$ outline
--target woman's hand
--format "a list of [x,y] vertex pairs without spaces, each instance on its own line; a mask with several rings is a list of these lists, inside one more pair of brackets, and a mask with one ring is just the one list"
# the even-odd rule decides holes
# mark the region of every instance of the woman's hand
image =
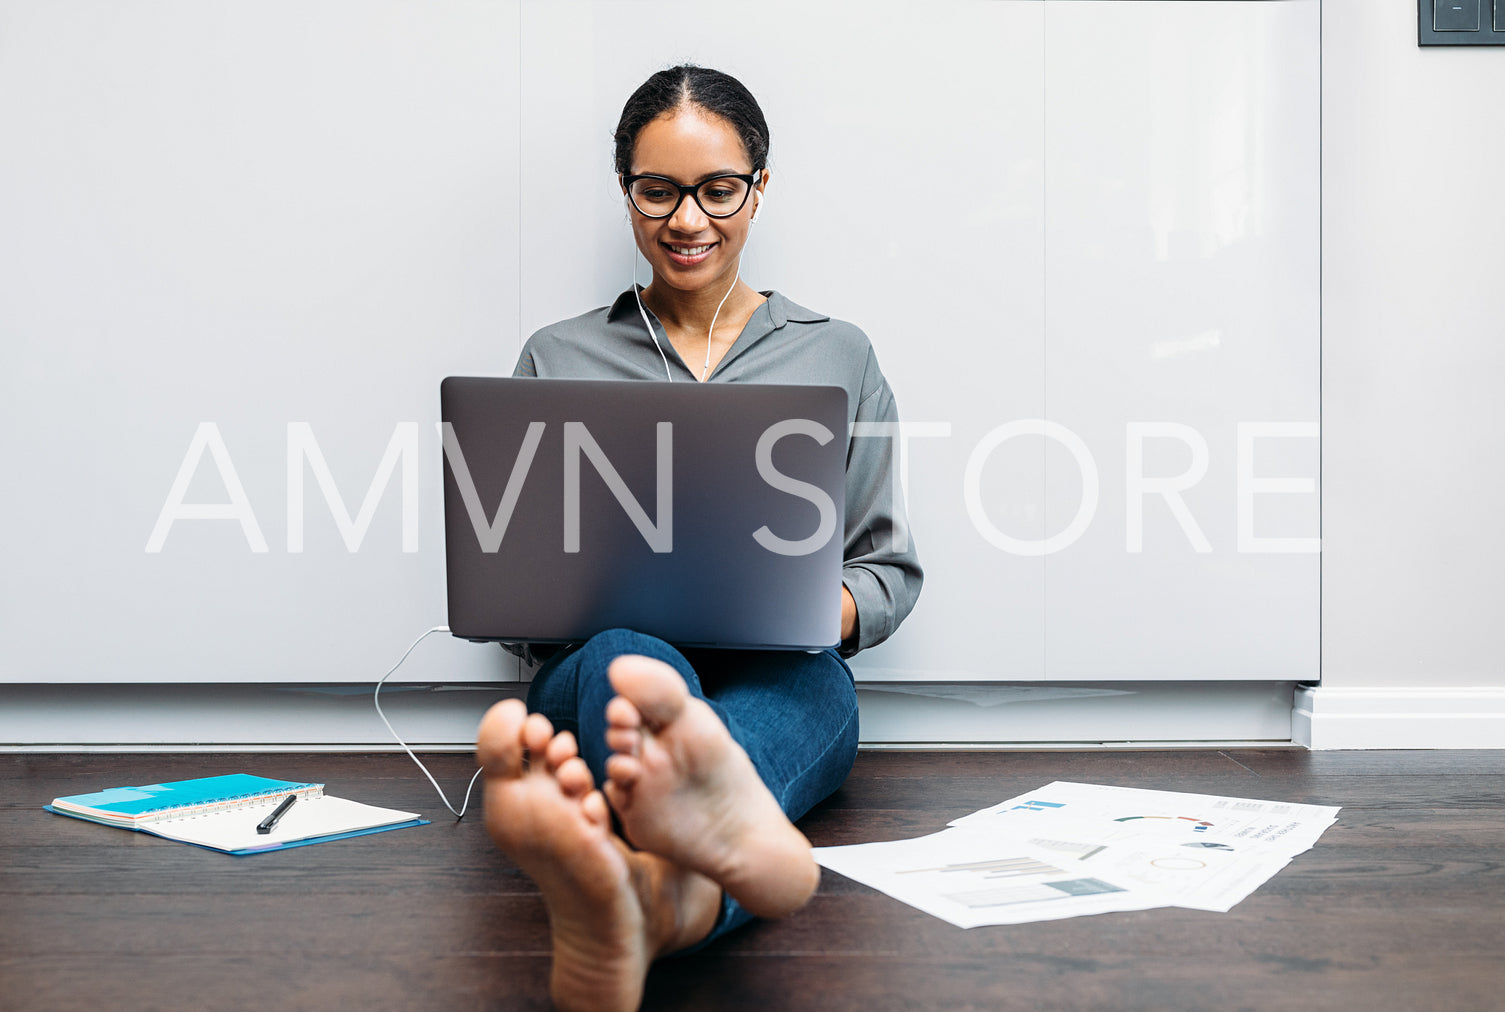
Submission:
[[858,617],[855,600],[847,588],[843,585],[842,590],[841,623],[841,642],[849,641],[856,634]]

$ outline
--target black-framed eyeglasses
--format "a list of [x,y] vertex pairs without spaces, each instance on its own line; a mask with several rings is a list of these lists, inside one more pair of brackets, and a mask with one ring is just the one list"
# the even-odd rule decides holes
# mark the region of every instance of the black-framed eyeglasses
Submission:
[[693,185],[682,185],[667,177],[649,174],[627,175],[623,181],[633,207],[646,218],[659,219],[671,217],[681,205],[686,195],[690,195],[708,217],[722,219],[735,215],[742,209],[759,177],[753,174],[729,174],[714,176]]

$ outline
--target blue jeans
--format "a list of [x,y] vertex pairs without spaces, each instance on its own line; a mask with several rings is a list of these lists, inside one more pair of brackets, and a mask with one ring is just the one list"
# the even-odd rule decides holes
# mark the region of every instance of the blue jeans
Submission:
[[[792,822],[841,786],[855,761],[858,741],[857,703],[852,672],[834,650],[812,653],[793,651],[680,650],[661,640],[629,630],[613,628],[550,657],[536,673],[528,694],[528,709],[546,715],[557,730],[571,730],[598,785],[604,782],[607,756],[605,707],[615,693],[606,674],[609,663],[625,653],[661,659],[680,673],[692,695],[705,700],[749,756],[761,778]],[[730,896],[723,895],[723,907],[712,931],[695,949],[752,919]]]

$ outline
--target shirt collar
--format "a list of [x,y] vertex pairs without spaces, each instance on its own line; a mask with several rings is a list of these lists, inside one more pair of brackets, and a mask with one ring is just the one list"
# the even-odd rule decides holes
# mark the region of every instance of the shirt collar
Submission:
[[[773,329],[782,329],[788,322],[805,323],[827,322],[831,318],[807,309],[795,303],[776,291],[771,290],[760,293],[767,299],[766,306]],[[637,315],[637,299],[632,288],[619,295],[609,308],[607,315],[608,322],[617,322],[625,317]]]

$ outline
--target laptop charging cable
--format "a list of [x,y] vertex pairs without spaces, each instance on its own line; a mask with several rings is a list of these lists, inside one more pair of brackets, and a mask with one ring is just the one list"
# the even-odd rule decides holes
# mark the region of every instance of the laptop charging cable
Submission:
[[378,715],[391,735],[422,771],[439,795],[444,805],[458,820],[464,817],[474,785],[482,771],[479,766],[469,782],[460,809],[456,810],[449,802],[443,790],[430,772],[398,734],[380,706],[379,697],[382,685],[395,673],[418,645],[429,636],[438,633],[447,633],[451,630],[446,626],[437,626],[429,629],[417,637],[390,670],[377,681],[373,697],[373,702]]

